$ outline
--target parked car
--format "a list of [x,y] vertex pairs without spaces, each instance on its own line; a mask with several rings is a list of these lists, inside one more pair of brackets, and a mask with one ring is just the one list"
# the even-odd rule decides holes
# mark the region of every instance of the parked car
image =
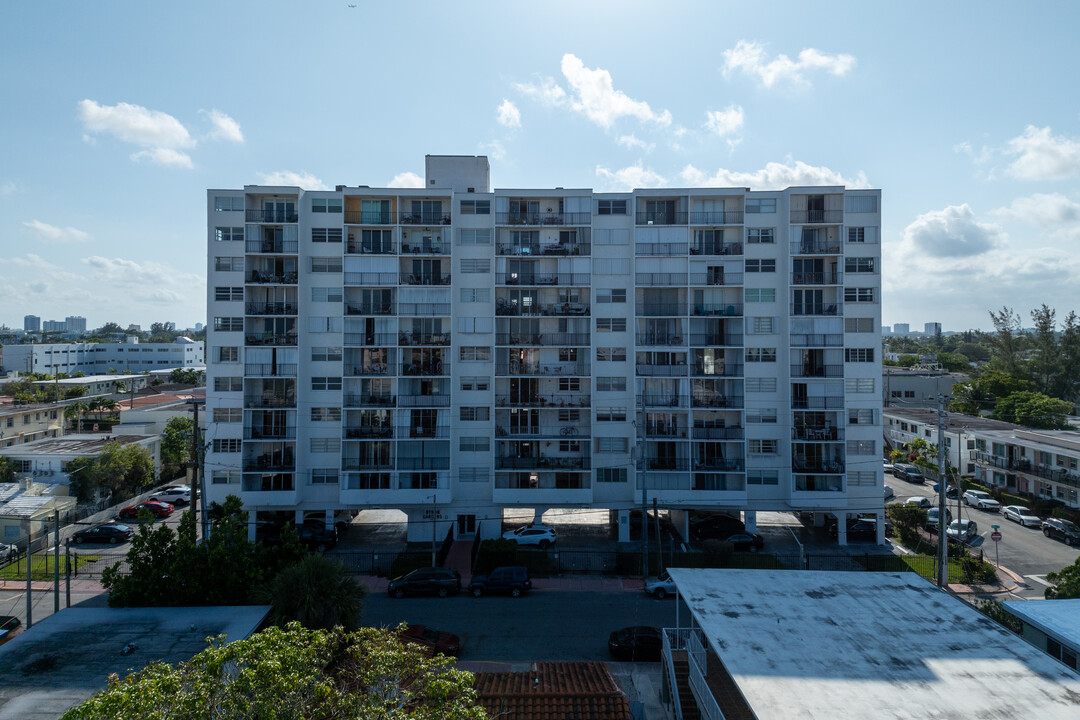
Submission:
[[172,515],[174,511],[173,505],[152,500],[148,500],[137,505],[125,507],[119,511],[118,516],[122,519],[138,519],[139,509],[146,508],[156,519],[166,518]]
[[691,524],[690,529],[690,535],[699,541],[713,539],[724,540],[737,533],[745,532],[745,524],[738,518],[730,515],[719,513],[702,518]]
[[662,649],[662,638],[660,630],[654,627],[644,626],[631,626],[614,631],[610,634],[608,643],[609,651],[616,658],[631,661],[659,661]]
[[[871,539],[876,542],[877,534],[877,520],[873,517],[859,517],[857,518],[849,519],[847,525],[847,537],[849,540],[859,538]],[[838,523],[834,516],[828,524],[829,532],[830,536],[836,538],[838,535]],[[892,531],[892,525],[886,519],[886,535]]]
[[493,569],[490,573],[473,577],[468,588],[470,593],[475,597],[480,597],[485,594],[508,594],[515,598],[532,588],[532,584],[526,568],[522,566],[501,566]]
[[75,544],[81,544],[85,542],[103,542],[111,544],[127,541],[133,536],[135,531],[129,526],[118,524],[108,523],[77,531],[70,537]]
[[1002,514],[1005,518],[1018,523],[1025,527],[1040,527],[1042,524],[1042,519],[1032,513],[1031,509],[1021,506],[1011,505],[1002,508]]
[[905,502],[905,504],[929,509],[933,506],[933,502],[928,497],[922,496],[909,497]]
[[666,571],[661,571],[657,577],[651,578],[646,581],[644,589],[646,593],[653,597],[661,600],[669,596],[673,597],[677,596],[677,589],[674,582]]
[[755,553],[762,549],[764,544],[763,537],[757,534],[745,532],[739,532],[729,536],[724,540],[730,543],[734,546],[734,550],[741,552],[748,552]]
[[21,620],[16,616],[0,616],[0,645],[9,640],[16,629],[21,626]]
[[991,512],[996,512],[1000,510],[1000,503],[991,497],[987,492],[976,490],[966,490],[963,495],[963,500],[965,504],[973,507]]
[[315,523],[306,523],[295,528],[301,543],[310,550],[321,553],[335,546],[338,541],[338,534],[336,528],[327,528],[322,521]]
[[191,500],[191,491],[190,487],[181,485],[166,487],[152,496],[148,499],[179,506],[185,506],[190,504]]
[[399,633],[399,638],[403,641],[420,645],[426,649],[431,656],[437,653],[453,656],[459,655],[461,647],[461,641],[459,636],[422,625],[408,625],[406,629]]
[[950,522],[945,533],[949,539],[963,542],[967,542],[978,535],[978,528],[977,523],[971,520],[967,520],[962,519]]
[[[932,507],[928,509],[927,515],[927,519],[925,527],[928,531],[937,532],[939,520],[939,507]],[[953,517],[950,510],[946,507],[946,523],[951,523]]]
[[526,525],[511,531],[503,533],[503,539],[511,540],[520,545],[533,545],[537,546],[541,549],[545,549],[556,541],[556,534],[554,528],[546,525]]
[[886,502],[891,499],[895,498],[895,492],[893,488],[888,485],[883,485],[884,493],[884,499]]
[[402,598],[408,595],[434,595],[441,597],[459,593],[461,588],[461,581],[460,574],[455,568],[420,568],[391,580],[388,585],[388,594],[397,598]]
[[6,562],[12,559],[17,554],[17,550],[14,545],[0,543],[0,562]]
[[[959,488],[955,485],[951,484],[946,486],[946,499],[958,499],[959,495]],[[935,487],[935,491],[937,491],[937,487]]]
[[894,476],[900,479],[917,484],[922,484],[924,479],[919,469],[916,465],[899,463],[894,465],[893,472]]
[[1074,523],[1068,520],[1057,518],[1048,518],[1042,524],[1042,531],[1045,536],[1061,540],[1068,545],[1075,545],[1080,544],[1080,528]]
[[887,475],[893,474],[894,468],[894,464],[887,462],[883,462],[883,466],[884,472]]

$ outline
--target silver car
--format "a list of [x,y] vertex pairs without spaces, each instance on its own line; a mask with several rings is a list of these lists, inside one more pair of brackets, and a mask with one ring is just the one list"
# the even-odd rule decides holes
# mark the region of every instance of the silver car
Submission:
[[1021,506],[1012,505],[1002,508],[1002,514],[1005,518],[1018,523],[1025,527],[1041,527],[1042,519],[1035,515],[1028,508]]
[[649,579],[645,584],[644,590],[648,594],[658,599],[663,599],[667,597],[675,597],[678,595],[676,586],[674,582],[666,571],[662,571],[657,577]]

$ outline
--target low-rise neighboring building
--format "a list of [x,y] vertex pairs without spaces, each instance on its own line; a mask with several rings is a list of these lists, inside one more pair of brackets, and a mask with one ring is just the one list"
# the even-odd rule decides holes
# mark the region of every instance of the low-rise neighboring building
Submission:
[[1073,669],[1077,671],[1080,654],[1080,599],[1065,599],[1040,602],[1018,601],[1003,602],[1002,606],[1022,622],[1022,636],[1031,644]]
[[1080,432],[1039,430],[1012,426],[1008,429],[972,431],[976,446],[970,453],[977,480],[984,485],[1035,498],[1057,500],[1073,508],[1080,508]]
[[[977,471],[970,452],[976,449],[975,430],[1011,430],[1020,426],[992,419],[947,412],[946,417],[945,447],[949,466],[960,470],[962,475],[971,476]],[[887,407],[883,409],[883,430],[887,449],[898,449],[918,437],[932,445],[938,445],[938,418],[936,410],[925,408]]]
[[477,672],[475,678],[475,688],[478,700],[487,711],[489,717],[519,720],[544,720],[558,718],[589,718],[593,720],[631,720],[632,716],[626,695],[617,683],[603,662],[548,662],[532,664],[530,670],[517,672]]
[[54,404],[16,404],[9,398],[0,398],[0,447],[9,447],[51,437],[56,437],[63,434],[63,421],[62,406]]
[[35,539],[50,531],[55,517],[55,513],[59,511],[61,521],[65,522],[76,506],[76,498],[67,496],[67,487],[56,483],[44,483],[34,482],[32,478],[24,478],[15,483],[0,483],[0,542],[14,544],[27,538]]
[[[126,400],[121,404],[120,422],[112,426],[110,433],[114,435],[162,435],[169,420],[178,417],[193,417],[192,408],[192,401],[204,402],[205,397],[205,388],[201,387],[167,392],[150,392],[154,394],[136,395],[132,408]],[[207,424],[207,414],[200,411],[199,420],[200,428],[205,432]]]
[[128,374],[122,375],[112,374],[110,375],[91,375],[80,377],[72,377],[55,380],[48,380],[36,381],[34,385],[56,385],[61,388],[61,394],[69,388],[78,387],[85,388],[85,395],[102,395],[141,389],[147,386],[152,376],[140,374]]
[[952,389],[955,384],[970,381],[967,374],[921,368],[907,368],[892,366],[882,366],[882,385],[883,403],[886,409],[897,407],[923,407],[936,408],[938,394],[948,397],[952,395]]
[[0,449],[0,456],[7,457],[15,463],[17,475],[45,482],[67,486],[70,480],[67,470],[68,463],[78,457],[98,457],[109,443],[118,442],[123,444],[136,443],[148,449],[153,458],[155,469],[160,467],[160,437],[156,435],[127,435],[73,434],[62,437],[49,438],[25,444]]
[[112,370],[120,372],[141,372],[166,368],[205,366],[204,342],[182,337],[171,343],[140,343],[137,337],[131,336],[123,343],[49,343],[10,345],[4,347],[3,366],[7,371],[44,373],[50,375],[60,373],[71,375],[80,372],[88,374],[103,374]]

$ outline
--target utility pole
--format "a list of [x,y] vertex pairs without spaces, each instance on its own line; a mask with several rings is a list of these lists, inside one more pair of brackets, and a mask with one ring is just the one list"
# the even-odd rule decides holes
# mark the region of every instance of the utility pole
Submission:
[[28,526],[27,534],[26,557],[26,600],[27,622],[27,630],[32,626],[32,552],[32,541]]
[[54,546],[54,614],[59,613],[60,607],[60,581],[59,576],[60,572],[59,565],[60,535],[60,514],[58,509],[54,509],[54,516],[55,525]]
[[192,497],[191,504],[192,510],[198,513],[198,517],[201,522],[203,541],[209,537],[209,524],[207,506],[205,500],[205,486],[203,482],[204,475],[203,468],[205,448],[202,439],[199,420],[199,407],[205,400],[189,399],[188,403],[192,405],[194,414],[192,437],[192,451],[194,466],[192,470],[193,478],[191,488]]
[[938,442],[938,505],[939,509],[938,522],[938,583],[941,588],[948,588],[948,562],[947,531],[948,527],[946,497],[947,475],[947,468],[945,448],[945,421],[944,398],[943,394],[938,394],[938,430],[937,434]]
[[431,546],[431,563],[433,568],[437,566],[436,533],[437,531],[437,507],[436,502],[437,498],[437,494],[433,492],[432,499],[432,523]]
[[647,417],[645,395],[644,390],[641,397],[642,409],[643,435],[645,439],[641,460],[641,473],[642,495],[641,503],[642,519],[642,571],[645,578],[649,578],[648,544],[648,501],[647,497],[648,435],[648,421]]

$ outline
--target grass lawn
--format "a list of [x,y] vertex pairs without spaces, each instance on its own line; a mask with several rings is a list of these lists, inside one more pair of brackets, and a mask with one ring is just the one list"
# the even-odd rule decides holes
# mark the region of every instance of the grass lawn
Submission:
[[[31,573],[32,580],[39,581],[53,581],[55,564],[52,551],[33,554]],[[23,581],[26,577],[26,561],[24,557],[16,561],[0,568],[0,580],[13,581]],[[87,555],[72,555],[72,567],[73,573],[77,566],[83,566],[94,562],[100,559],[101,555]],[[60,556],[60,573],[62,579],[65,574],[65,557],[63,552]]]

